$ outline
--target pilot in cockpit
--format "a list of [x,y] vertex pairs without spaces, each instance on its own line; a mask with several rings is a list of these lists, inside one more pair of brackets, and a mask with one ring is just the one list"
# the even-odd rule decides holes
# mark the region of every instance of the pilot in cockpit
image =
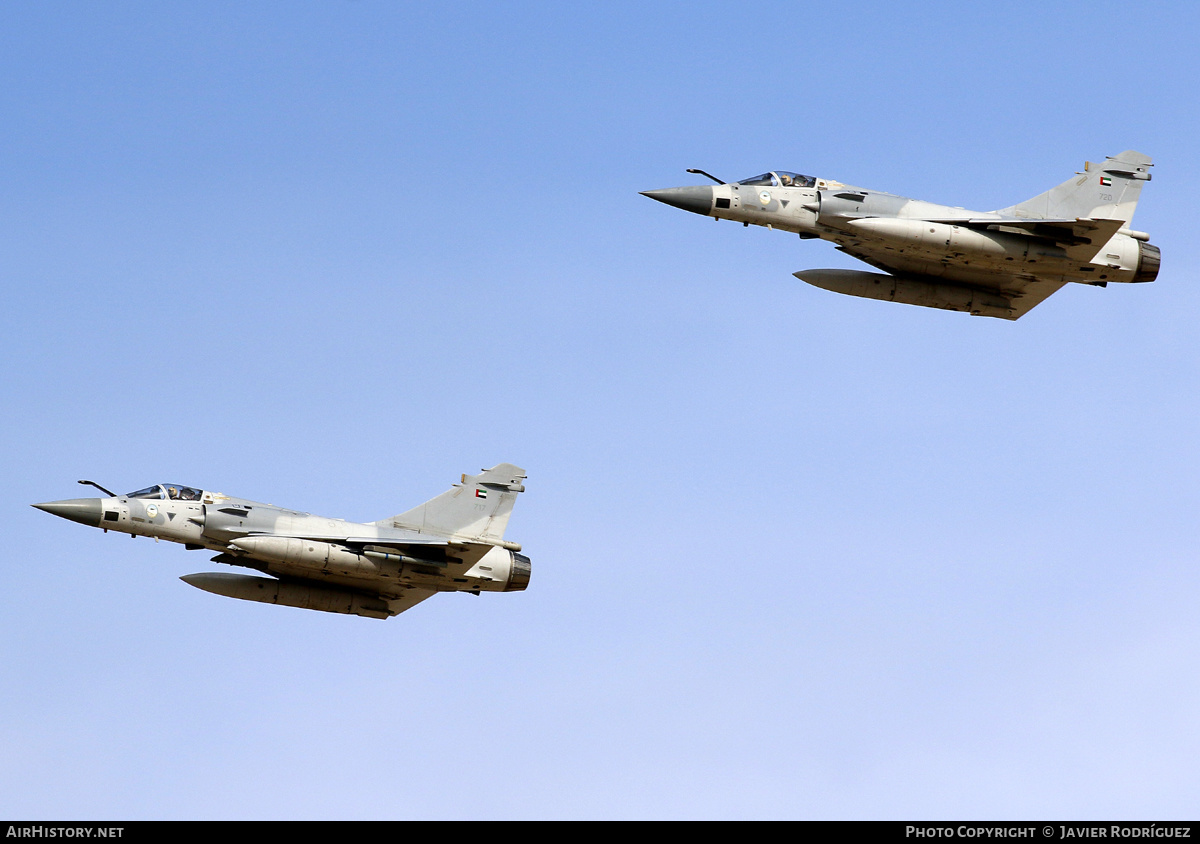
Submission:
[[202,493],[200,490],[184,486],[167,485],[167,489],[168,497],[173,500],[192,501],[197,501],[201,499]]
[[161,499],[166,498],[171,500],[192,501],[201,501],[203,494],[202,490],[179,485],[157,485],[128,494],[129,498],[148,499]]
[[774,171],[740,181],[738,184],[745,186],[784,187],[813,187],[816,182],[816,178],[788,171]]

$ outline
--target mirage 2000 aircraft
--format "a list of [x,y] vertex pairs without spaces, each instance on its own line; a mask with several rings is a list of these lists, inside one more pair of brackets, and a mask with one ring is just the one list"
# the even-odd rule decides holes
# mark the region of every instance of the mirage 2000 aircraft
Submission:
[[397,516],[366,524],[327,518],[175,484],[158,484],[120,496],[91,481],[78,481],[101,490],[109,497],[65,500],[32,505],[40,510],[94,527],[181,543],[187,548],[219,551],[211,561],[258,570],[271,578],[227,573],[202,573],[183,576],[181,580],[206,591],[239,599],[383,619],[399,614],[438,592],[522,591],[530,580],[531,564],[519,545],[502,539],[518,493],[524,492],[525,471],[504,462],[475,476],[465,475],[449,491]]
[[701,170],[687,170],[717,181],[717,187],[694,186],[645,191],[643,195],[694,213],[797,233],[802,239],[821,238],[836,243],[838,249],[887,273],[832,269],[803,270],[794,276],[833,292],[1014,320],[1019,318],[1070,281],[1105,287],[1110,282],[1152,282],[1158,275],[1161,251],[1149,243],[1149,235],[1129,228],[1143,183],[1150,180],[1151,157],[1131,150],[1086,166],[1083,172],[1037,197],[997,211],[979,212],[931,203],[786,171],[776,171],[728,184]]

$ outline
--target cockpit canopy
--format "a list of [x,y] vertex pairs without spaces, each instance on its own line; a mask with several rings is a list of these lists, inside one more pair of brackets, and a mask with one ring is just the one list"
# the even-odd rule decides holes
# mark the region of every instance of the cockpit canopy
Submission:
[[200,501],[204,492],[198,489],[176,484],[160,484],[127,494],[129,498],[165,500]]
[[816,178],[787,171],[773,171],[747,179],[740,180],[738,184],[748,186],[797,187],[814,187],[816,183]]

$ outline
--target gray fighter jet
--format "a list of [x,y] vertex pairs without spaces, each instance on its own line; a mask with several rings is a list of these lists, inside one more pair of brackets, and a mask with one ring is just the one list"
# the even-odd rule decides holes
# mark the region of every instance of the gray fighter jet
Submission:
[[403,612],[439,592],[522,591],[528,586],[532,566],[518,544],[502,539],[518,493],[524,491],[525,470],[504,462],[475,476],[462,475],[461,483],[418,507],[390,518],[364,524],[313,515],[176,484],[160,484],[119,496],[91,481],[78,481],[103,491],[108,497],[65,500],[32,505],[40,510],[93,527],[181,543],[188,549],[217,550],[214,562],[258,570],[271,578],[227,573],[198,573],[180,578],[199,589],[230,597],[322,611],[385,619]]
[[1070,281],[1105,287],[1110,282],[1152,282],[1158,275],[1161,251],[1149,243],[1149,234],[1129,228],[1143,183],[1150,180],[1151,158],[1129,150],[1099,164],[1087,163],[1083,172],[1037,197],[997,211],[980,212],[930,203],[786,171],[774,171],[729,184],[701,170],[688,169],[715,181],[717,186],[695,186],[646,191],[642,195],[694,213],[797,233],[802,239],[819,238],[834,242],[838,249],[887,273],[832,269],[805,270],[794,274],[802,280],[833,292],[1014,320],[1019,318]]

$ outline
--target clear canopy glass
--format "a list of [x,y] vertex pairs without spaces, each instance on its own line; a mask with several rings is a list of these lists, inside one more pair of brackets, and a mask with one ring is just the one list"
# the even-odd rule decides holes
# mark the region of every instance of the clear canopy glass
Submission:
[[797,187],[815,187],[816,178],[788,171],[773,171],[747,179],[741,180],[737,184],[748,186]]
[[164,499],[190,501],[199,501],[202,497],[202,490],[177,484],[161,484],[130,493],[126,497],[144,499]]

